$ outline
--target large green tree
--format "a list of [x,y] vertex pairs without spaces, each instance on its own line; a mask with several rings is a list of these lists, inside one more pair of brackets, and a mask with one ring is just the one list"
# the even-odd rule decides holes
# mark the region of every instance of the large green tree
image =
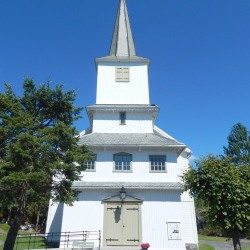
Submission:
[[235,250],[241,249],[240,240],[240,236],[248,232],[250,225],[250,173],[249,150],[249,134],[244,126],[238,123],[233,127],[228,139],[228,147],[224,147],[225,155],[218,156],[210,155],[203,157],[195,162],[196,166],[191,168],[183,175],[183,179],[185,190],[189,190],[194,197],[204,203],[207,209],[208,219],[214,226],[226,231],[232,238]]
[[71,205],[75,195],[71,188],[73,181],[80,179],[81,172],[85,169],[84,164],[91,156],[90,151],[84,146],[78,146],[78,134],[72,123],[77,120],[82,109],[74,106],[74,103],[76,95],[75,91],[63,91],[63,86],[59,85],[51,89],[49,81],[38,86],[30,79],[25,79],[23,83],[23,94],[20,96],[16,95],[10,85],[5,84],[5,91],[0,94],[0,199],[3,204],[13,204],[15,213],[12,219],[11,226],[4,246],[4,250],[9,250],[13,249],[18,230],[24,218],[27,205],[35,202],[46,193],[51,192],[53,200],[61,201]]
[[231,132],[228,137],[228,145],[227,147],[223,146],[225,155],[232,158],[232,161],[240,166],[246,164],[250,164],[250,134],[246,127],[240,123],[236,123],[232,128]]

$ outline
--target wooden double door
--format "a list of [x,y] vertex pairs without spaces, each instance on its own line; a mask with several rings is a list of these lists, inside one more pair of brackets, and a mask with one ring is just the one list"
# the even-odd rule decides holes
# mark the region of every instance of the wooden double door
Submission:
[[104,221],[104,244],[108,246],[138,246],[140,242],[141,229],[140,210],[140,204],[133,204],[125,203],[121,204],[115,203],[113,204],[105,204]]

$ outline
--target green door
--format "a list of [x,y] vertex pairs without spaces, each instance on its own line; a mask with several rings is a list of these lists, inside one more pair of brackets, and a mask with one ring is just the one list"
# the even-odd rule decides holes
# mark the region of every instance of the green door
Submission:
[[123,245],[134,246],[138,246],[140,241],[139,238],[139,206],[137,205],[127,205],[127,204],[122,208],[123,220]]
[[140,226],[139,214],[140,212],[138,204],[129,204],[123,203],[125,204],[107,204],[105,209],[104,226],[104,240],[105,240],[104,244],[110,246],[138,246],[140,241],[139,236],[140,238],[140,230],[139,232]]

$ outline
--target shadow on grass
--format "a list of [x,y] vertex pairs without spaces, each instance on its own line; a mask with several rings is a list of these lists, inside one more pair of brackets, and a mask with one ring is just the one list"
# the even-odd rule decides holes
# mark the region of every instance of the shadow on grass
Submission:
[[15,248],[13,249],[36,249],[49,248],[48,244],[46,243],[46,239],[44,237],[36,236],[21,236],[23,237],[18,237],[16,240]]

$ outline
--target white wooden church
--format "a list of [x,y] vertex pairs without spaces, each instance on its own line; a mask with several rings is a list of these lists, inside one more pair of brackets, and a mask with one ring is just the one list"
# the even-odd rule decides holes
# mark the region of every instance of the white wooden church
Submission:
[[[179,176],[188,168],[190,151],[185,144],[179,142],[155,125],[159,110],[158,106],[150,104],[149,96],[148,75],[150,59],[137,56],[136,53],[125,0],[120,0],[109,55],[96,59],[97,75],[97,83],[96,104],[86,107],[91,126],[80,134],[80,144],[87,144],[95,154],[95,159],[87,163],[87,169],[83,174],[82,181],[74,183],[73,188],[79,191],[78,199],[72,207],[64,204],[50,204],[48,216],[46,232],[91,231],[101,230],[101,249],[118,249],[123,247],[136,249],[140,249],[142,243],[150,243],[150,250],[183,250],[198,244],[194,204],[193,200],[186,192],[182,193],[182,186]],[[98,247],[97,241],[94,247]]]

